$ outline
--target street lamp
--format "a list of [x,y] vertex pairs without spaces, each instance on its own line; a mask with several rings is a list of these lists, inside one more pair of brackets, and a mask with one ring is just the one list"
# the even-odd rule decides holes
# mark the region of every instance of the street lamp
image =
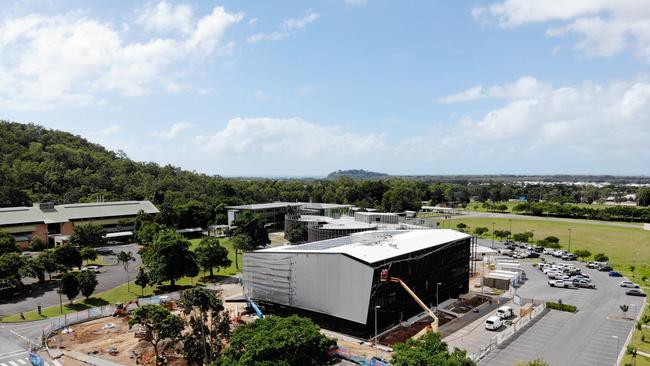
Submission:
[[508,219],[509,221],[509,232],[512,233],[512,219]]
[[378,335],[377,324],[377,312],[380,307],[381,306],[377,305],[375,307],[375,344],[376,352],[375,356],[378,356],[378,348],[377,339]]
[[439,300],[438,297],[438,289],[441,284],[442,283],[437,283],[436,286],[436,316],[438,313]]
[[492,248],[494,248],[495,233],[494,232],[495,226],[495,222],[492,222],[492,232],[493,236],[492,241]]
[[572,251],[570,250],[571,240],[571,230],[572,232],[571,228],[568,228],[569,237],[568,238],[568,252]]

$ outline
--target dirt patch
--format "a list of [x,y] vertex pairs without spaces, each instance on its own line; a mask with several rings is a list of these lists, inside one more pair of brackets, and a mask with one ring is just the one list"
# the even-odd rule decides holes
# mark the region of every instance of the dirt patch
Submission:
[[[378,338],[378,343],[391,346],[397,343],[401,343],[414,336],[427,327],[430,326],[433,319],[429,316],[425,316],[411,325],[412,326],[399,326],[389,332],[384,334]],[[444,313],[438,313],[439,323],[439,327],[457,318],[456,317]]]

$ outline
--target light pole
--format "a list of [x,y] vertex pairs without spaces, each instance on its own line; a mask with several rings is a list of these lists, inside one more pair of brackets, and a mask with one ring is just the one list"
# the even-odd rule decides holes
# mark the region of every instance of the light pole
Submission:
[[438,296],[439,292],[438,293],[439,286],[442,284],[438,282],[436,285],[436,315],[438,314],[438,310],[439,302]]
[[509,233],[510,231],[509,239],[511,234],[512,236],[512,219],[509,219]]
[[378,335],[377,322],[377,312],[380,307],[381,306],[377,305],[375,307],[375,346],[376,352],[375,356],[378,356],[378,348],[377,339]]
[[571,252],[570,248],[571,242],[571,228],[568,228],[569,237],[568,238],[568,252]]
[[493,236],[492,241],[492,248],[494,248],[495,233],[494,232],[495,226],[495,222],[492,222],[492,232]]

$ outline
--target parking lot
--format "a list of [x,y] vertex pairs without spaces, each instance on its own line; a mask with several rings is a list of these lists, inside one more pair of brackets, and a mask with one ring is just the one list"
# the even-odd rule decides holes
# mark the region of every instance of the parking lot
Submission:
[[[643,298],[628,296],[619,284],[624,279],[619,277],[609,277],[608,273],[586,268],[583,263],[573,261],[574,265],[591,277],[597,289],[576,288],[570,289],[549,287],[546,276],[529,262],[521,262],[529,280],[515,292],[522,297],[556,302],[561,299],[563,303],[577,306],[578,310],[575,314],[552,310],[528,328],[516,335],[499,349],[493,351],[480,362],[481,365],[512,365],[518,362],[542,358],[551,365],[615,365],[619,353],[636,322],[625,318],[635,318],[645,302]],[[543,255],[547,262],[561,262],[552,256]],[[626,303],[629,307],[625,317],[619,306]]]

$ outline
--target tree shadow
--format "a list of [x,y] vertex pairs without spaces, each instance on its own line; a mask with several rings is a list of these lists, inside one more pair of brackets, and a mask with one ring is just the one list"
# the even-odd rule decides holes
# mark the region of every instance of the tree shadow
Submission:
[[217,275],[211,276],[207,275],[207,276],[200,277],[197,279],[201,282],[208,283],[212,283],[225,282],[233,277],[229,276],[221,275]]
[[28,298],[36,298],[42,296],[47,292],[51,291],[57,288],[57,282],[53,280],[54,281],[47,281],[43,283],[38,283],[38,282],[22,286],[22,287],[4,291],[0,292],[0,304],[14,303],[22,301]]
[[158,295],[174,291],[181,291],[187,289],[189,289],[195,287],[195,285],[177,285],[173,286],[169,285],[160,285],[154,290],[154,294]]

